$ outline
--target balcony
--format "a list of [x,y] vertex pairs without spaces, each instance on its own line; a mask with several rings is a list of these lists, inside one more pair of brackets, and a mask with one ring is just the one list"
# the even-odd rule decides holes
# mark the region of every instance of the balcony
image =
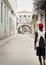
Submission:
[[[41,11],[41,9],[43,9],[43,8],[45,9],[46,7],[45,3],[46,3],[46,0],[34,0],[34,3],[33,4],[34,4],[34,12],[37,12],[37,13]],[[45,5],[45,6],[44,5]],[[43,6],[44,6],[44,7]]]

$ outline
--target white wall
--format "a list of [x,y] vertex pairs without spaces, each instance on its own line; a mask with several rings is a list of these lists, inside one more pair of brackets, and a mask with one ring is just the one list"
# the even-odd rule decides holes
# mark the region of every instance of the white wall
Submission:
[[[28,13],[17,13],[18,19],[21,20],[19,23],[27,23],[31,22],[32,18],[32,14]],[[20,19],[19,15],[23,16],[21,17]],[[24,15],[26,15],[26,19],[24,16]],[[27,16],[30,15],[30,18]]]
[[[11,15],[11,11],[8,7],[4,2],[3,0],[0,0],[0,39],[7,37],[11,35],[15,34],[15,29],[16,17],[13,12]],[[2,16],[2,23],[1,20],[1,1],[3,3],[3,7],[2,10],[3,8],[2,13],[3,11]],[[12,20],[13,21],[10,21],[10,17]],[[6,6],[6,10],[5,8]],[[11,26],[12,26],[12,27],[11,28]]]
[[11,22],[10,20],[11,24],[11,35],[14,34],[15,34],[16,30],[16,19],[15,15],[11,14],[10,19],[11,17]]
[[8,0],[11,6],[12,7],[14,12],[16,12],[17,4],[17,0]]
[[[4,4],[2,0],[0,0],[0,35],[1,39],[3,37],[5,37],[5,32],[4,27],[5,29],[5,25],[4,22],[5,24],[4,17]],[[2,7],[3,11],[2,9],[2,23],[1,20],[1,1],[3,5]]]

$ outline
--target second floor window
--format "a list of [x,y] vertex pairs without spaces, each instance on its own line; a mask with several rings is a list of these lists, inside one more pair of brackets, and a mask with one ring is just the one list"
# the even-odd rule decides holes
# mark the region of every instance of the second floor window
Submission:
[[20,14],[19,17],[22,17]]
[[27,16],[30,17],[30,15]]
[[26,17],[26,15],[23,16]]

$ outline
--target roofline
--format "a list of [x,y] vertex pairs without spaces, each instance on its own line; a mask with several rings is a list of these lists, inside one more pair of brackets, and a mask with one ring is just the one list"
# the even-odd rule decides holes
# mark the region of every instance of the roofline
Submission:
[[15,12],[18,13],[32,13],[32,12],[24,10],[22,11]]

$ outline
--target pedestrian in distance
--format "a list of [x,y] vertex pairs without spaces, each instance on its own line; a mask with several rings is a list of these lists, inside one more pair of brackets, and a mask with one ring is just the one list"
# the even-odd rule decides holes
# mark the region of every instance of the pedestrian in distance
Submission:
[[[37,54],[40,64],[41,65],[45,65],[45,39],[46,35],[45,37],[45,31],[43,29],[44,26],[42,22],[41,22],[38,24],[39,28],[39,29],[36,33],[35,31],[35,36],[34,47],[36,51],[36,56]],[[42,61],[43,58],[43,63]]]

